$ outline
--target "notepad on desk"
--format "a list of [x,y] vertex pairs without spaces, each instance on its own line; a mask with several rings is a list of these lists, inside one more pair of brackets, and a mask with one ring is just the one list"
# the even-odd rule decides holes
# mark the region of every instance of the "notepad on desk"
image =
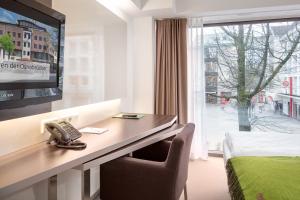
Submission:
[[144,117],[144,115],[142,114],[134,114],[126,113],[122,113],[120,114],[119,114],[115,116],[113,116],[113,118],[117,118],[128,119],[139,119]]
[[106,132],[110,130],[106,128],[99,128],[91,127],[87,127],[79,130],[81,133],[96,134],[101,134]]

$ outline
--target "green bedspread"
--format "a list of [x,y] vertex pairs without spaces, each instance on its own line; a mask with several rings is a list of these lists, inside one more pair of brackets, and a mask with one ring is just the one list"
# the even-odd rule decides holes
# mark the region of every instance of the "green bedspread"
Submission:
[[300,157],[237,157],[229,160],[226,167],[227,171],[229,188],[232,200],[300,200]]

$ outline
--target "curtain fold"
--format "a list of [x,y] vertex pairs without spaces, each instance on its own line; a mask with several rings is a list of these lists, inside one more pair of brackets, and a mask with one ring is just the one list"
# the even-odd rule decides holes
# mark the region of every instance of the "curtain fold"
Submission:
[[189,97],[188,112],[189,113],[188,120],[195,123],[196,127],[191,150],[191,159],[199,159],[208,160],[208,147],[207,138],[205,130],[205,126],[203,122],[205,115],[206,110],[205,107],[205,99],[206,101],[205,92],[205,71],[203,51],[204,42],[203,37],[203,24],[201,18],[190,18],[188,21],[188,93]]
[[184,124],[187,123],[187,48],[187,19],[165,19],[156,21],[156,68],[155,75],[155,114],[170,115],[178,115],[178,123]]

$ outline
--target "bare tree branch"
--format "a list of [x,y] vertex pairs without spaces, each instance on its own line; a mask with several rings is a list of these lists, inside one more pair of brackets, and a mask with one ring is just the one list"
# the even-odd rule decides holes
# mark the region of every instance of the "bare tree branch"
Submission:
[[223,26],[220,28],[229,36],[234,40],[236,40],[237,36],[235,33],[231,32],[228,30]]
[[[245,43],[246,45],[247,46],[248,46],[250,35],[252,32],[252,24],[250,24],[248,30]],[[252,38],[253,38],[253,37],[252,36]]]
[[259,81],[256,87],[252,93],[250,95],[251,98],[257,94],[261,87],[261,85],[265,76],[266,71],[268,63],[268,55],[270,46],[269,42],[270,38],[270,26],[268,22],[267,27],[267,32],[266,34],[265,47],[262,62],[263,68],[262,66],[262,71],[260,75]]
[[292,47],[283,61],[279,63],[279,64],[276,68],[272,74],[261,87],[259,91],[257,92],[259,92],[265,88],[274,78],[279,72],[282,68],[287,62],[291,57],[296,49],[300,41],[300,33],[299,33],[296,40],[295,41],[292,46]]
[[222,96],[214,94],[209,94],[207,95],[213,96],[219,98],[232,99],[237,99],[237,96],[228,96],[224,95]]

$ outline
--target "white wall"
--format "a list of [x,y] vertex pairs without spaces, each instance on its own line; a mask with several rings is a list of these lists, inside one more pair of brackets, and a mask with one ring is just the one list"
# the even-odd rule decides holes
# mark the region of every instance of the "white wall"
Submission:
[[65,14],[66,18],[65,45],[65,59],[64,74],[63,99],[52,104],[53,110],[57,110],[77,106],[113,99],[126,97],[126,81],[127,59],[126,55],[127,43],[126,22],[125,22],[94,0],[53,0],[53,8]]
[[[126,96],[122,100],[121,110],[125,112],[153,113],[154,109],[154,79],[155,57],[155,51],[154,28],[153,17],[147,17],[133,18],[121,11],[119,7],[109,0],[96,0],[116,15],[122,18],[127,24],[127,68],[126,73],[127,81],[123,83],[126,85]],[[172,0],[165,0],[161,1],[155,0],[146,2],[145,8],[150,10],[156,8],[155,4],[159,4],[158,7],[164,6],[166,7],[170,6]]]
[[153,17],[141,17],[133,20],[133,78],[132,76],[133,84],[133,112],[153,113],[154,109],[154,62],[154,46]]
[[123,24],[107,25],[104,28],[104,59],[106,68],[105,69],[105,77],[104,75],[105,83],[105,99],[113,99],[122,97],[122,98],[126,97],[127,79],[126,75],[127,67],[127,53],[126,55],[127,47],[127,30],[126,23]]

